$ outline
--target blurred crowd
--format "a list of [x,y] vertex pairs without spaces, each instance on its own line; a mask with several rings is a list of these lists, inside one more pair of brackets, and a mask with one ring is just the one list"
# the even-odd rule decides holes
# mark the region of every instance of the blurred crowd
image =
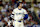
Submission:
[[[33,6],[31,6],[31,2],[27,2],[23,1],[22,3],[24,10],[25,8],[28,13],[28,19],[23,21],[25,22],[24,23],[25,27],[36,27],[36,25],[39,27],[40,27],[39,24],[40,26],[40,3],[36,4],[37,3],[33,3]],[[14,0],[9,2],[4,2],[3,1],[2,6],[0,10],[0,27],[8,27],[9,26],[8,23],[10,20],[10,16],[12,13],[13,9],[17,8],[18,7],[18,3],[22,1]],[[36,11],[36,12],[35,14],[34,7],[37,8],[39,9]],[[10,27],[13,27],[12,21]],[[37,12],[38,16],[36,14]]]

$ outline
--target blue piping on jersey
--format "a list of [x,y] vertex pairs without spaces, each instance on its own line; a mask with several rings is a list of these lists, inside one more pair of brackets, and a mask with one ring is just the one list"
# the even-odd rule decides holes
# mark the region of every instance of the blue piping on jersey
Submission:
[[24,19],[25,21],[28,17],[28,14],[23,14],[25,15]]
[[20,8],[19,10],[21,10]]

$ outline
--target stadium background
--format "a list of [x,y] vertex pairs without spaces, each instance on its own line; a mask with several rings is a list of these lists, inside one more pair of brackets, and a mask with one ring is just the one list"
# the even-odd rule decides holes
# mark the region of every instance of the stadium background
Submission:
[[[39,16],[40,12],[38,14],[38,11],[40,11],[40,4],[40,0],[0,0],[0,27],[4,27],[7,26],[8,27],[7,21],[8,23],[9,19],[9,18],[13,10],[13,9],[17,7],[17,3],[22,2],[23,4],[23,9],[24,7],[27,11],[29,16],[26,22],[24,20],[24,23],[25,27],[40,27],[40,17]],[[12,24],[11,23],[11,25],[12,25]],[[11,26],[10,25],[10,27],[11,27]]]

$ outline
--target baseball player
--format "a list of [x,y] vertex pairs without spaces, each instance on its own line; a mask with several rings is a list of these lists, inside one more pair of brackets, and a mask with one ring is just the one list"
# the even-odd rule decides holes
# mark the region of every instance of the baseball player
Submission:
[[26,10],[22,8],[22,3],[20,2],[17,8],[14,9],[12,13],[11,18],[12,18],[14,19],[13,23],[14,27],[24,27],[23,20],[26,20],[28,17],[27,11]]

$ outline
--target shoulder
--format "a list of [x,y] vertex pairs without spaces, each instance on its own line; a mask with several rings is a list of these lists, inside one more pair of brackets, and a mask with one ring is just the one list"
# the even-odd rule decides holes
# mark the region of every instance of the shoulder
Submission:
[[22,9],[23,11],[27,11],[23,8]]
[[13,11],[18,9],[19,8],[15,8],[14,10],[13,8]]

